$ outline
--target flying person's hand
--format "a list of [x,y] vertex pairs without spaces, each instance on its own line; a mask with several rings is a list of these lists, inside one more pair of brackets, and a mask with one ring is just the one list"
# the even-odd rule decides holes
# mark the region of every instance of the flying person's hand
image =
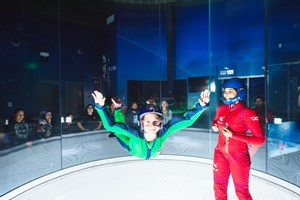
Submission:
[[116,97],[112,97],[114,98],[111,98],[111,100],[113,104],[114,108],[120,108],[121,106],[121,100]]
[[204,106],[209,103],[210,99],[210,91],[207,89],[206,89],[200,93],[200,97],[199,101],[201,106]]
[[95,104],[99,104],[100,106],[104,106],[105,102],[105,99],[107,98],[103,97],[102,93],[99,92],[95,90],[92,94],[92,95],[94,99]]

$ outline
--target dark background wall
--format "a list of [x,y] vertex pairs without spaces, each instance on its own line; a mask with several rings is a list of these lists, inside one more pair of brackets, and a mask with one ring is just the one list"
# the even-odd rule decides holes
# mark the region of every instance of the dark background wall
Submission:
[[[0,99],[1,117],[7,117],[15,107],[24,107],[30,115],[35,115],[42,109],[49,107],[61,115],[67,112],[81,112],[85,105],[92,102],[91,92],[95,89],[100,89],[108,96],[118,96],[126,102],[128,98],[128,82],[157,81],[160,89],[155,95],[162,97],[170,97],[170,87],[176,86],[177,95],[172,92],[172,97],[178,97],[180,92],[185,99],[194,95],[188,92],[188,79],[194,77],[213,77],[217,79],[230,77],[220,75],[220,71],[227,67],[236,71],[232,76],[264,76],[263,68],[267,57],[273,75],[276,79],[270,78],[270,83],[275,85],[270,88],[278,93],[270,93],[270,98],[274,97],[279,93],[285,94],[286,86],[278,87],[275,83],[288,83],[288,76],[281,76],[282,71],[275,67],[283,63],[286,71],[290,62],[294,62],[296,72],[299,64],[299,15],[297,11],[299,4],[296,0],[284,1],[275,0],[266,5],[261,1],[240,2],[235,0],[229,1],[219,1],[209,6],[205,3],[188,6],[165,5],[148,7],[142,6],[114,5],[106,1],[94,1],[88,2],[77,0],[73,1],[61,0],[45,1],[15,0],[6,2],[1,2],[0,13],[1,32],[0,37],[0,66]],[[174,38],[171,45],[175,49],[171,49],[168,37],[173,30]],[[109,72],[109,79],[104,79],[104,65]],[[270,103],[280,110],[284,106]],[[48,57],[39,56],[41,52],[48,53]],[[171,71],[168,61],[174,59]],[[266,9],[268,13],[268,24],[265,23]],[[185,87],[178,90],[180,80]],[[295,75],[293,80],[298,84],[299,78]],[[170,77],[175,81],[174,85],[170,85]],[[168,54],[174,50],[172,57]],[[170,22],[170,15],[174,17]],[[151,86],[145,89],[152,90]],[[288,103],[289,99],[284,100]]]
[[[102,2],[98,3],[94,2],[94,5],[84,4],[80,1],[36,1],[25,0],[21,1],[13,1],[1,2],[1,32],[0,36],[1,66],[0,72],[1,88],[1,115],[6,118],[17,107],[21,107],[25,108],[27,115],[37,115],[41,109],[49,108],[59,115],[68,112],[81,112],[86,104],[92,102],[90,94],[92,90],[101,87],[101,82],[97,81],[102,75],[102,56],[107,51],[106,46],[106,18],[109,14],[111,9],[109,5]],[[81,99],[77,100],[74,106],[70,98],[66,98],[66,94],[70,95],[73,86],[73,96]],[[46,57],[40,56],[40,52],[46,52]]]

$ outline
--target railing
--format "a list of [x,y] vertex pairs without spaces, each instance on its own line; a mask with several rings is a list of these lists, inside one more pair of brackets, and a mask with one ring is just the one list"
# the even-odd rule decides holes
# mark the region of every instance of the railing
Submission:
[[[33,141],[32,146],[28,146],[24,144],[0,151],[0,186],[0,194],[1,196],[14,189],[20,186],[38,178],[60,170],[81,164],[99,160],[121,157],[130,155],[126,150],[122,148],[116,139],[108,137],[108,132],[104,130],[94,132],[87,132],[64,135],[61,137],[57,136],[39,140]],[[291,152],[290,145],[282,146],[283,149],[277,149],[281,146],[274,147],[274,145],[280,145],[279,141],[275,141],[274,138],[268,138],[266,144],[260,148],[252,159],[252,168],[280,178],[294,184],[299,187],[300,183],[299,159],[300,151],[299,147],[296,151],[294,146]],[[212,159],[214,148],[217,142],[218,133],[211,133],[209,129],[188,128],[174,134],[168,138],[163,147],[161,155],[176,155]]]

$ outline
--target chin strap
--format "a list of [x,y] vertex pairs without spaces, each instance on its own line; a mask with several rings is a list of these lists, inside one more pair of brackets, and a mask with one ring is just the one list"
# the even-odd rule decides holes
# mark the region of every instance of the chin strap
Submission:
[[226,104],[231,105],[236,103],[237,102],[241,100],[240,97],[236,96],[238,97],[231,98],[227,100],[228,99],[223,98],[223,102]]

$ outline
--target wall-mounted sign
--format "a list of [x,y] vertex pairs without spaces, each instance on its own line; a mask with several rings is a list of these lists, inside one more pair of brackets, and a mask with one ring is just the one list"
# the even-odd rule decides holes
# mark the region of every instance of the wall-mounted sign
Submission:
[[219,67],[218,70],[219,72],[219,76],[231,76],[235,75],[235,67],[233,66],[225,66],[223,67]]

